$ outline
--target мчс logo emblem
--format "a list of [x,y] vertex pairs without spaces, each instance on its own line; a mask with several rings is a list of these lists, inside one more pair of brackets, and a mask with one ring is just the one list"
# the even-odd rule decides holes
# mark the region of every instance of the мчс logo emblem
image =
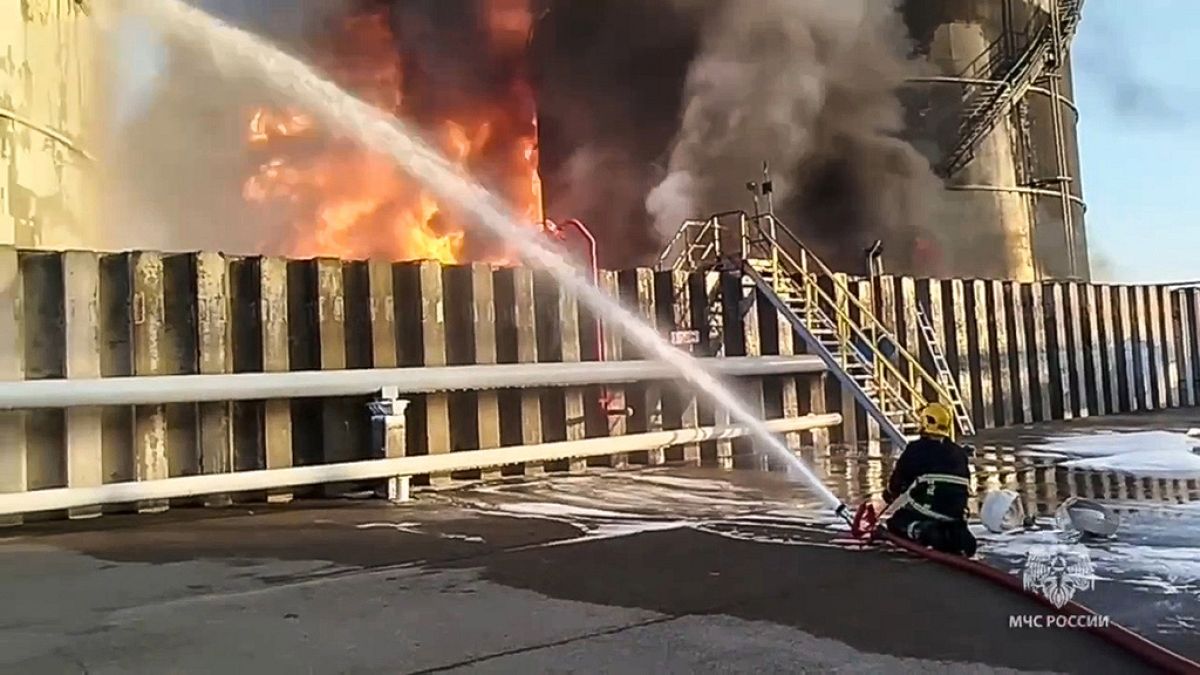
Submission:
[[1059,608],[1063,607],[1079,591],[1092,589],[1094,585],[1094,568],[1086,549],[1082,546],[1052,545],[1028,552],[1022,576],[1024,589],[1038,592]]

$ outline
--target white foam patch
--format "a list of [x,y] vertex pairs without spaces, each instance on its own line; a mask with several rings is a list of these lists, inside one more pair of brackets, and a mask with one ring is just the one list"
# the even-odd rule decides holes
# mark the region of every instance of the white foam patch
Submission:
[[538,516],[553,519],[605,518],[622,518],[627,516],[619,512],[583,507],[566,503],[550,502],[519,502],[515,503],[501,504],[496,505],[496,510],[515,515]]
[[422,524],[414,522],[370,522],[356,525],[356,529],[391,529],[402,533],[427,536],[432,536],[440,538],[464,541],[474,543],[484,543],[485,539],[479,536],[456,533],[429,532],[422,530]]
[[1032,447],[1037,454],[1051,453],[1068,459],[1061,464],[1066,467],[1100,471],[1110,471],[1140,476],[1168,478],[1187,478],[1200,477],[1200,455],[1193,451],[1200,445],[1200,439],[1181,433],[1165,431],[1147,431],[1127,433],[1112,432],[1055,439]]
[[[1195,593],[1200,591],[1200,547],[1184,546],[1155,546],[1109,541],[1084,544],[1094,567],[1096,580],[1130,585],[1161,593]],[[1007,559],[1019,571],[1024,560],[1029,554],[1043,552],[1046,547],[1059,543],[1061,531],[1049,530],[1002,535],[993,534],[973,529],[980,541],[982,551],[986,556]]]

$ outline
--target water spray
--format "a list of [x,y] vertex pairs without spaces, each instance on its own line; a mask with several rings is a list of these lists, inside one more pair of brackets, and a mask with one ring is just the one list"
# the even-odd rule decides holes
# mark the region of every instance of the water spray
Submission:
[[524,226],[507,205],[423,141],[417,131],[396,118],[360,100],[318,75],[311,67],[258,36],[229,25],[178,0],[125,0],[122,6],[141,15],[163,31],[198,52],[206,53],[223,73],[253,76],[286,96],[334,131],[394,160],[396,164],[445,202],[451,203],[512,245],[525,261],[552,274],[563,289],[575,295],[589,310],[618,324],[629,340],[650,355],[674,368],[678,374],[701,390],[710,400],[752,431],[752,436],[802,478],[847,523],[851,522],[848,507],[831,492],[802,460],[781,443],[745,405],[689,355],[673,347],[654,330],[586,279],[546,241],[537,228]]

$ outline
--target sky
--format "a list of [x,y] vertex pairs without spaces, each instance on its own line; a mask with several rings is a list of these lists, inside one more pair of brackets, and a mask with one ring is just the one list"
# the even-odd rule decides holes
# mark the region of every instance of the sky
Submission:
[[1087,0],[1083,7],[1083,18],[1073,49],[1076,102],[1080,109],[1079,132],[1083,196],[1089,208],[1085,217],[1093,275],[1099,281],[1152,282],[1200,280],[1200,2],[1193,0]]

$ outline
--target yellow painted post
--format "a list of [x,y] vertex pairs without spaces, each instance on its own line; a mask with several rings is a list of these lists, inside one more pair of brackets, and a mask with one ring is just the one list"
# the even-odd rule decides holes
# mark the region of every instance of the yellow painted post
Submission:
[[[21,380],[25,378],[25,373],[23,297],[24,293],[22,276],[17,251],[10,246],[0,246],[0,380]],[[0,411],[0,493],[21,492],[27,490],[27,449],[24,411]],[[21,516],[0,516],[0,526],[20,524],[23,520]]]
[[[471,267],[472,308],[474,323],[474,362],[481,365],[497,364],[496,303],[494,287],[494,272],[490,266],[475,262]],[[480,450],[501,447],[501,430],[499,400],[496,391],[482,391],[477,394],[477,409],[478,441]],[[494,480],[502,477],[499,469],[483,470],[481,478],[485,480]]]
[[[62,253],[64,299],[65,303],[65,376],[70,379],[88,379],[101,377],[100,351],[99,280],[99,257],[94,253],[79,251]],[[75,407],[66,410],[67,487],[97,487],[103,483],[102,412],[101,407]],[[102,510],[97,507],[84,507],[71,510],[70,518],[84,518],[99,515]]]
[[[164,271],[162,255],[156,253],[142,252],[133,254],[131,265],[132,281],[132,328],[133,374],[137,376],[152,376],[164,374],[163,346],[165,322]],[[134,475],[138,481],[165,479],[170,476],[167,449],[167,422],[165,405],[135,406],[134,413]],[[169,504],[166,500],[144,501],[138,508],[143,512],[153,512],[165,510]]]
[[[259,260],[258,270],[260,293],[259,301],[261,353],[261,368],[263,372],[288,372],[291,366],[289,348],[290,330],[288,306],[288,261],[275,257],[264,257]],[[286,399],[273,399],[265,402],[263,408],[263,462],[266,469],[293,467],[293,432],[290,400]],[[267,492],[267,501],[273,503],[287,503],[293,499],[292,491],[282,489]]]
[[[219,253],[198,253],[195,258],[198,362],[200,375],[232,373],[232,343],[230,330],[231,296],[227,260]],[[206,402],[199,404],[200,463],[203,474],[231,473],[235,468],[232,434],[232,407],[230,402]],[[231,502],[229,495],[213,495],[204,500],[208,506],[224,506]]]

